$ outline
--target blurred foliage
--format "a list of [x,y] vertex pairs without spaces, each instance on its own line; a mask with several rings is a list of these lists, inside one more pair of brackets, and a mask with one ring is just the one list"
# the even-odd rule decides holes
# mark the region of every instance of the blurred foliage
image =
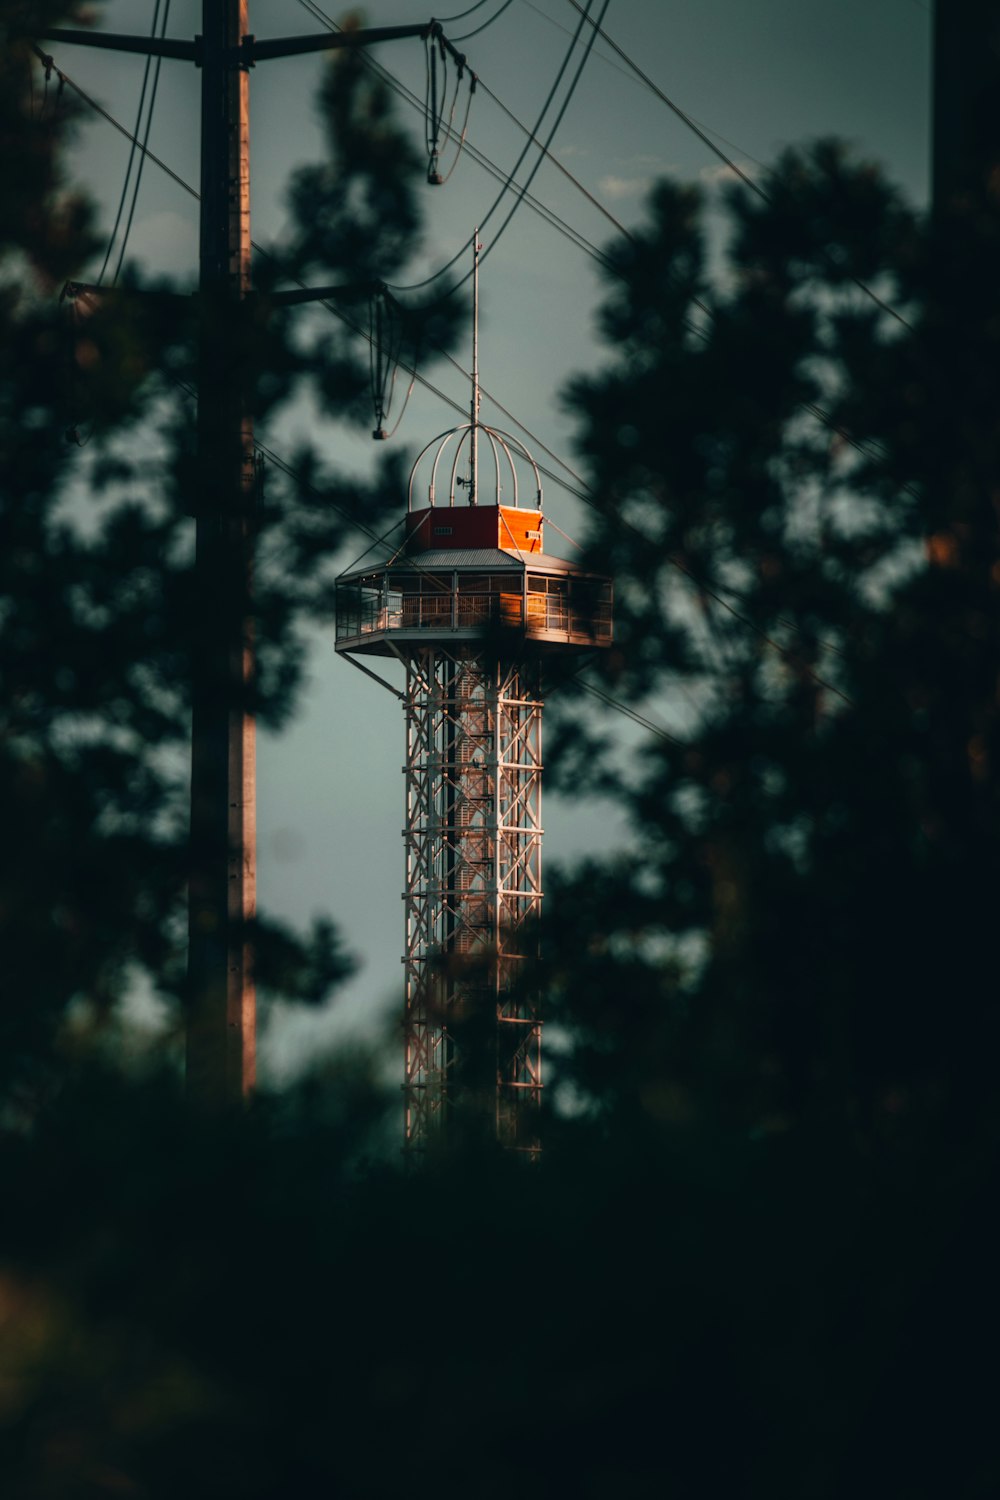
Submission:
[[[128,263],[116,286],[97,291],[85,280],[105,244],[86,199],[63,179],[63,151],[85,108],[54,66],[43,65],[26,39],[55,24],[88,24],[96,7],[7,1],[0,9],[0,138],[10,163],[0,195],[0,801],[5,837],[0,907],[6,957],[0,1016],[0,1110],[30,1117],[59,1083],[67,1018],[82,1012],[117,1033],[119,1011],[138,983],[175,1007],[183,983],[190,662],[200,648],[200,608],[193,589],[194,405],[199,324],[215,314],[169,282],[151,282]],[[293,178],[290,227],[281,254],[261,252],[254,276],[259,289],[234,336],[240,370],[259,427],[301,395],[337,420],[371,424],[369,352],[353,323],[367,330],[367,283],[400,272],[420,230],[419,164],[384,95],[354,53],[342,52],[329,64],[319,106],[328,133],[329,159]],[[402,459],[390,455],[369,481],[328,477],[317,445],[303,443],[291,462],[266,463],[258,513],[254,602],[257,660],[254,706],[260,723],[280,727],[294,710],[309,621],[328,617],[338,556],[397,510]],[[328,921],[302,936],[264,915],[256,933],[262,994],[313,1004],[323,1002],[352,966]],[[323,309],[271,307],[270,292],[311,282],[355,287],[360,312],[345,325]],[[446,342],[456,313],[435,313],[435,337]],[[403,334],[412,335],[423,314],[417,306]]]
[[[997,248],[997,214],[972,221],[964,207],[925,226],[874,169],[827,143],[785,155],[768,180],[768,200],[732,190],[725,264],[708,272],[701,198],[692,190],[662,183],[633,242],[617,246],[601,323],[611,351],[606,368],[569,387],[595,502],[588,551],[616,579],[616,645],[600,665],[609,686],[672,729],[644,736],[625,775],[610,750],[578,740],[572,707],[555,762],[621,800],[632,815],[638,845],[633,859],[587,866],[549,902],[550,960],[597,1114],[615,1099],[652,1118],[642,1099],[676,1099],[719,1128],[750,1133],[815,1128],[868,1149],[997,1130],[987,1062],[1000,1038],[989,972],[998,834],[998,466],[996,293],[984,269]],[[581,977],[575,949],[581,924],[596,960]]]
[[[692,190],[661,184],[634,239],[616,248],[603,321],[608,360],[569,391],[596,505],[589,555],[616,579],[617,643],[599,665],[604,688],[669,724],[625,751],[563,683],[551,774],[620,799],[635,821],[631,850],[549,878],[540,971],[553,1040],[545,1158],[537,1168],[461,1138],[417,1173],[398,1166],[398,1112],[381,1054],[323,1062],[296,1088],[257,1097],[245,1117],[195,1121],[184,1108],[167,1042],[141,1044],[121,1009],[140,978],[168,1002],[180,986],[191,495],[193,324],[170,286],[56,304],[57,289],[102,247],[87,206],[61,180],[59,151],[73,120],[12,37],[16,25],[82,19],[75,6],[0,6],[0,138],[16,166],[0,188],[0,920],[5,951],[0,1034],[0,1493],[15,1500],[321,1495],[734,1496],[824,1500],[870,1490],[914,1500],[994,1495],[1000,1482],[987,1363],[995,1331],[996,1003],[990,974],[997,841],[997,304],[995,206],[959,204],[927,226],[878,174],[830,144],[779,161],[765,202],[734,190],[725,253],[707,258],[705,205]],[[267,312],[267,294],[289,283],[396,273],[418,227],[412,153],[398,142],[384,97],[347,54],[327,74],[331,161],[295,178],[298,235],[261,269],[244,349],[261,421],[307,387],[364,421],[367,363],[350,331],[313,313]],[[293,710],[305,621],[328,609],[330,570],[352,520],[374,525],[398,505],[400,472],[389,463],[370,487],[330,479],[310,449],[267,481],[260,520],[261,717],[278,724]],[[261,957],[275,994],[316,1002],[349,964],[325,922],[306,941],[276,928]]]

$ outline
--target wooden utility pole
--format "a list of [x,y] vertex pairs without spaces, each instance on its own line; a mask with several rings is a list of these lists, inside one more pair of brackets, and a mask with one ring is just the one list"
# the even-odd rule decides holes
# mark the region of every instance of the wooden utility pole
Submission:
[[255,914],[256,858],[255,722],[252,699],[254,660],[250,598],[255,490],[253,435],[242,346],[246,333],[246,300],[250,290],[249,74],[240,50],[248,29],[247,0],[203,0],[201,51],[201,208],[199,270],[200,323],[195,586],[195,647],[192,657],[192,725],[187,1063],[187,1086],[192,1103],[207,1108],[240,1101],[255,1080],[255,996],[252,931]]
[[[189,949],[187,995],[187,1088],[192,1105],[206,1110],[238,1105],[253,1086],[255,1074],[255,997],[253,954],[256,879],[254,673],[252,582],[256,480],[249,388],[250,338],[249,70],[267,59],[429,36],[464,69],[466,63],[435,22],[258,40],[249,31],[248,0],[202,0],[202,34],[191,41],[50,27],[47,40],[196,63],[201,70],[201,202],[199,267],[198,464],[192,634],[192,760],[189,887]],[[332,298],[348,289],[327,287],[270,294],[271,306]]]

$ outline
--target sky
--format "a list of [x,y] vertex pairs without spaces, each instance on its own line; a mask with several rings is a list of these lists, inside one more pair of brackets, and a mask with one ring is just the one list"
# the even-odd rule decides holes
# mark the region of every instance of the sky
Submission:
[[[882,165],[916,204],[928,192],[931,0],[611,0],[602,25],[622,49],[754,179],[787,146],[834,134]],[[298,923],[322,912],[334,916],[363,966],[325,1013],[274,1015],[261,1047],[261,1076],[277,1082],[331,1039],[369,1029],[400,1011],[403,931],[403,728],[401,704],[335,655],[330,632],[315,631],[301,709],[288,731],[260,737],[258,771],[259,893],[262,908]],[[480,336],[483,421],[511,428],[488,398],[494,394],[539,441],[573,467],[572,425],[559,399],[568,377],[598,368],[602,358],[593,323],[602,290],[594,260],[523,205],[494,246],[491,237],[506,215],[506,202],[483,229]],[[622,226],[640,222],[645,192],[660,175],[700,184],[713,196],[731,174],[601,39],[596,41],[550,149]],[[568,0],[485,1],[471,16],[444,24],[484,83],[525,124],[534,127],[579,19]],[[322,145],[313,103],[325,62],[310,56],[264,62],[250,73],[252,237],[274,243],[288,224],[283,192],[291,169],[319,157]],[[198,204],[150,163],[145,169],[127,254],[142,270],[195,281]],[[497,184],[466,154],[443,187],[426,187],[427,232],[409,280],[437,271],[467,239],[496,196]],[[149,141],[151,149],[194,186],[198,179],[198,73],[186,63],[163,62]],[[613,807],[544,795],[545,863],[621,845],[628,835]],[[141,58],[52,44],[58,66],[130,129],[139,103]],[[125,170],[129,144],[97,117],[80,132],[71,168],[112,224]],[[307,431],[336,466],[361,474],[376,446],[347,433],[328,415],[301,406],[260,437],[279,452]],[[593,245],[602,246],[620,232],[555,166],[543,161],[530,190]],[[472,99],[468,139],[507,175],[525,139],[482,89]],[[412,453],[459,418],[417,386],[393,442]],[[259,38],[321,30],[300,0],[250,0],[250,28]],[[379,45],[377,60],[422,97],[425,59],[419,40]],[[106,0],[101,26],[117,32],[148,33],[153,0]],[[429,0],[371,0],[362,13],[367,26],[430,20]],[[577,502],[549,483],[545,511],[571,535],[584,525]],[[200,30],[200,3],[171,0],[168,35],[190,37]],[[469,387],[457,370],[438,363],[426,375],[464,407]],[[578,47],[539,133],[545,136],[582,52]],[[420,144],[423,120],[403,103],[399,111]],[[665,723],[675,722],[683,705],[653,704]],[[446,15],[465,10],[472,0],[451,0]],[[536,458],[552,463],[529,436]],[[347,11],[321,6],[336,21]]]

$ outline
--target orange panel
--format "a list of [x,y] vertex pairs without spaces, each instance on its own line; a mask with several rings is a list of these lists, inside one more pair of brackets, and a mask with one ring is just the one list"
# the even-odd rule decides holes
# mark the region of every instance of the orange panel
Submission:
[[542,515],[541,511],[502,506],[499,508],[499,535],[498,544],[503,550],[529,553],[539,553],[543,550],[542,535]]

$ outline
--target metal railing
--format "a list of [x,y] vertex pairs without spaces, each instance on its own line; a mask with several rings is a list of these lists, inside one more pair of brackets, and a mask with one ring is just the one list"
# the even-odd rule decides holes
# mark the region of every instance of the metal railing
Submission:
[[335,637],[340,641],[396,631],[433,630],[458,631],[483,629],[498,624],[515,630],[526,626],[528,635],[557,635],[600,644],[611,642],[611,604],[602,602],[585,609],[574,608],[569,594],[467,592],[450,590],[438,593],[388,594],[373,590],[349,599],[338,593]]

